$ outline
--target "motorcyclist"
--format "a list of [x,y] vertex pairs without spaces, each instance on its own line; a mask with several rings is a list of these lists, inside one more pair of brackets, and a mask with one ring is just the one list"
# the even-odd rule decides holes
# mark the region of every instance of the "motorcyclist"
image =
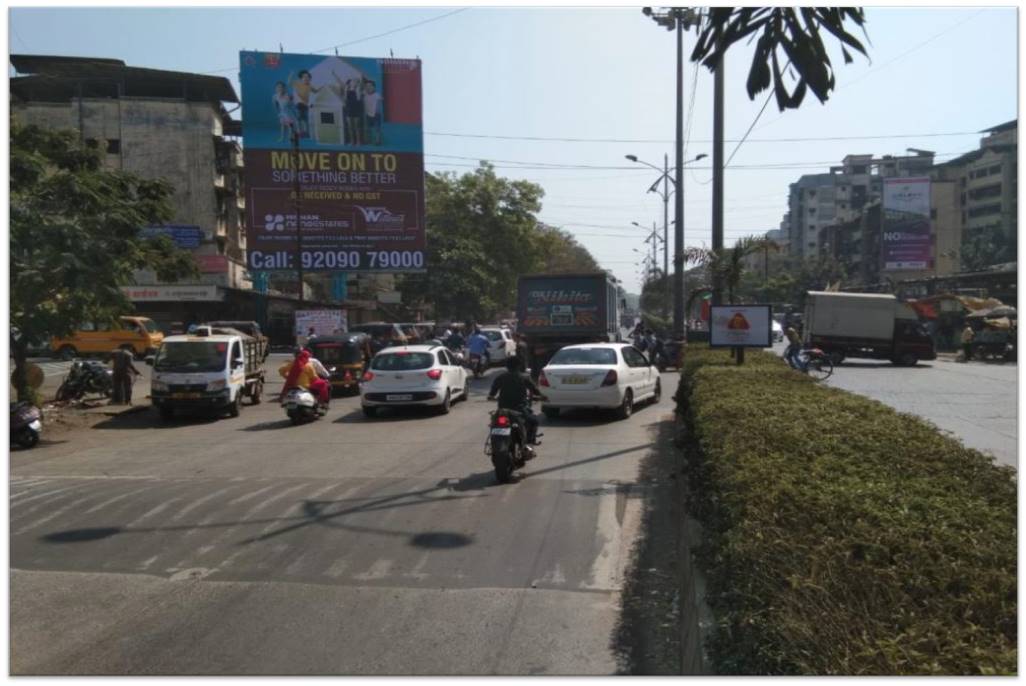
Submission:
[[460,351],[465,344],[465,340],[459,328],[455,328],[450,334],[446,340],[446,344],[449,349],[453,351]]
[[483,366],[487,366],[488,354],[490,343],[489,339],[478,329],[475,329],[474,332],[467,341],[467,345],[470,355],[480,355],[485,361]]
[[506,360],[507,371],[497,376],[493,382],[488,397],[492,401],[498,394],[498,408],[516,411],[522,414],[527,431],[526,441],[529,446],[538,445],[537,436],[538,421],[531,411],[531,398],[536,395],[544,398],[538,388],[523,371],[523,361],[515,355]]

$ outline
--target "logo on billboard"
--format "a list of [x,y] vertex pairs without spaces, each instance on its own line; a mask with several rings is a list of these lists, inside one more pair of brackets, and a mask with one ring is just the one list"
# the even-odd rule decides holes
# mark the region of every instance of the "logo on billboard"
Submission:
[[264,66],[267,68],[277,69],[279,67],[281,59],[279,54],[268,53],[264,55]]
[[369,228],[378,228],[394,230],[402,230],[405,225],[405,214],[394,214],[385,207],[370,207],[356,206],[363,216],[366,223]]
[[741,312],[736,312],[727,324],[727,328],[731,330],[739,330],[748,331],[751,327],[747,320]]
[[266,231],[284,231],[285,227],[285,217],[281,214],[273,215],[268,213],[265,217],[265,222],[264,226]]

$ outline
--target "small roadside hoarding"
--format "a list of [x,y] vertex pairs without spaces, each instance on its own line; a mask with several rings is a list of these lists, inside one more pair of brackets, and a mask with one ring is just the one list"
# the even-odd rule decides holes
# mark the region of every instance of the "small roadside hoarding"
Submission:
[[767,348],[772,346],[771,323],[771,305],[731,305],[729,306],[712,306],[710,320],[710,347],[748,347]]
[[320,336],[347,333],[347,312],[342,309],[331,309],[329,310],[296,310],[295,315],[295,334],[303,341],[309,337],[310,328],[314,330],[314,335]]

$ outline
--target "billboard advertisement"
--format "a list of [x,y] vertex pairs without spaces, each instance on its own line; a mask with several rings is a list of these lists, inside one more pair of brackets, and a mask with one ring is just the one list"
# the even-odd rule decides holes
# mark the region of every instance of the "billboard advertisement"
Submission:
[[771,347],[771,307],[767,305],[751,305],[739,306],[732,305],[728,306],[710,306],[710,347],[753,347],[764,348]]
[[[247,219],[247,265],[253,271],[296,270],[299,266],[308,271],[404,272],[425,271],[423,131],[421,117],[421,61],[244,51],[240,53]],[[293,131],[298,135],[298,151],[293,147]],[[301,263],[296,261],[300,240],[302,244]],[[300,225],[297,233],[297,184]]]
[[884,178],[883,189],[881,247],[881,268],[886,271],[915,270],[929,269],[933,266],[932,257],[933,240],[930,217],[930,179],[926,177],[916,178]]

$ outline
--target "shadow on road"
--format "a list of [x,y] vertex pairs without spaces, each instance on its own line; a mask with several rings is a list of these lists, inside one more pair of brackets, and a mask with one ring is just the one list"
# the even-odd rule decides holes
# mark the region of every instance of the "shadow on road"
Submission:
[[856,369],[878,370],[911,369],[931,369],[934,365],[921,362],[911,366],[905,366],[899,367],[888,361],[851,361],[846,359],[841,365],[835,365],[835,369],[845,369],[849,368]]
[[129,430],[175,429],[184,426],[213,424],[221,418],[210,414],[199,413],[176,415],[172,420],[163,420],[156,411],[148,410],[141,412],[134,412],[112,417],[92,426],[94,430],[100,429]]

